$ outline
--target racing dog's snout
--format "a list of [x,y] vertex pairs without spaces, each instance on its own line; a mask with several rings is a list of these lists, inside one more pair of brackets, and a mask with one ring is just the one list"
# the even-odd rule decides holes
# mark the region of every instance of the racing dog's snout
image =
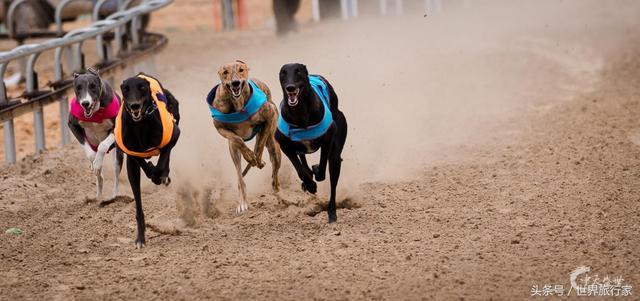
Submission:
[[237,88],[241,85],[241,81],[239,80],[233,80],[231,83],[232,87]]
[[285,88],[287,92],[295,92],[296,88],[294,85],[287,85]]
[[130,107],[133,110],[139,110],[141,108],[141,104],[137,103],[133,103],[135,104],[131,104]]
[[82,101],[81,104],[82,107],[86,109],[90,108],[90,102],[88,101]]

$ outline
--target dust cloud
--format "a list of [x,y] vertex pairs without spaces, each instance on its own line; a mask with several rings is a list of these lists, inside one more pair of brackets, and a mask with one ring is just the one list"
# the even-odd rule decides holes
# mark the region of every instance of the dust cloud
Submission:
[[[220,64],[235,59],[242,59],[251,67],[250,75],[268,83],[277,105],[283,96],[277,78],[280,65],[291,62],[305,63],[311,73],[322,74],[332,83],[339,97],[340,108],[346,115],[349,126],[340,186],[348,194],[357,194],[358,185],[365,182],[408,180],[416,176],[428,165],[464,160],[464,151],[477,145],[503,143],[516,138],[525,121],[513,119],[513,127],[504,126],[524,110],[553,109],[553,103],[546,103],[547,99],[569,99],[597,83],[602,66],[601,58],[582,46],[579,37],[554,36],[555,25],[598,28],[598,14],[607,14],[608,7],[600,7],[601,1],[455,1],[440,14],[426,14],[420,9],[409,10],[405,16],[381,18],[365,17],[351,21],[333,21],[306,26],[297,34],[280,39],[259,33],[253,39],[245,35],[228,39],[221,48],[196,48],[176,54],[178,66],[163,66],[163,79],[181,102],[182,135],[172,157],[173,177],[198,189],[208,188],[221,198],[237,199],[235,171],[230,159],[226,141],[215,131],[204,100],[210,88],[218,81],[216,71]],[[270,192],[270,163],[262,170],[252,169],[246,179],[249,197]],[[283,155],[282,182],[286,189],[299,190],[299,182],[288,161]],[[632,14],[622,16],[620,22],[636,22]],[[620,5],[640,5],[632,1],[620,1]],[[311,165],[318,161],[317,156],[312,156]],[[266,151],[263,160],[269,162]],[[172,45],[175,49],[185,45]]]

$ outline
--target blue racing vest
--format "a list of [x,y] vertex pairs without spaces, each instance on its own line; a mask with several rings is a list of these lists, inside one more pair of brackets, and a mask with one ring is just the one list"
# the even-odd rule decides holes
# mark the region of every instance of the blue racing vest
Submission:
[[218,84],[212,88],[208,95],[206,100],[210,110],[212,118],[217,121],[224,123],[229,123],[234,124],[241,123],[246,121],[259,111],[262,106],[267,100],[267,95],[251,80],[248,81],[252,90],[250,98],[245,104],[241,112],[223,113],[213,107],[213,102],[215,98],[217,87],[221,84]]
[[[320,137],[325,134],[333,122],[332,114],[329,108],[329,94],[327,85],[318,75],[309,75],[309,81],[314,92],[320,98],[324,108],[323,119],[318,124],[306,127],[297,127],[286,122],[282,116],[282,108],[280,111],[278,122],[278,130],[284,135],[293,141],[299,141],[312,140]],[[281,109],[284,104],[284,100],[281,104]]]

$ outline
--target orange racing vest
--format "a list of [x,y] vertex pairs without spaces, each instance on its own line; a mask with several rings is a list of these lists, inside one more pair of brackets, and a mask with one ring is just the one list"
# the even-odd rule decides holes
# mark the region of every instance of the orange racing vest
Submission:
[[125,144],[122,135],[122,123],[124,103],[120,108],[117,116],[115,122],[114,134],[116,143],[121,150],[128,155],[144,158],[148,158],[160,155],[160,149],[167,145],[171,140],[173,131],[174,121],[173,115],[167,110],[165,102],[159,99],[159,95],[163,99],[165,98],[160,84],[156,79],[141,73],[138,77],[148,81],[150,85],[151,94],[160,115],[162,126],[162,137],[160,145],[152,147],[142,152],[133,151],[128,149]]

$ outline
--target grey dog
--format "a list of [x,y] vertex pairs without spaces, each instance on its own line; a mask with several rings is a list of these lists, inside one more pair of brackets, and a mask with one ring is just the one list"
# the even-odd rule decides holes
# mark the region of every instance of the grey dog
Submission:
[[74,83],[75,99],[70,102],[70,109],[68,125],[74,136],[83,147],[86,155],[90,162],[91,169],[96,177],[96,198],[101,197],[103,185],[102,167],[105,154],[115,148],[114,152],[115,171],[113,197],[118,195],[118,178],[123,162],[123,152],[115,147],[115,139],[113,131],[115,126],[115,119],[121,104],[120,98],[106,81],[99,77],[98,72],[90,68],[83,74],[74,73]]

